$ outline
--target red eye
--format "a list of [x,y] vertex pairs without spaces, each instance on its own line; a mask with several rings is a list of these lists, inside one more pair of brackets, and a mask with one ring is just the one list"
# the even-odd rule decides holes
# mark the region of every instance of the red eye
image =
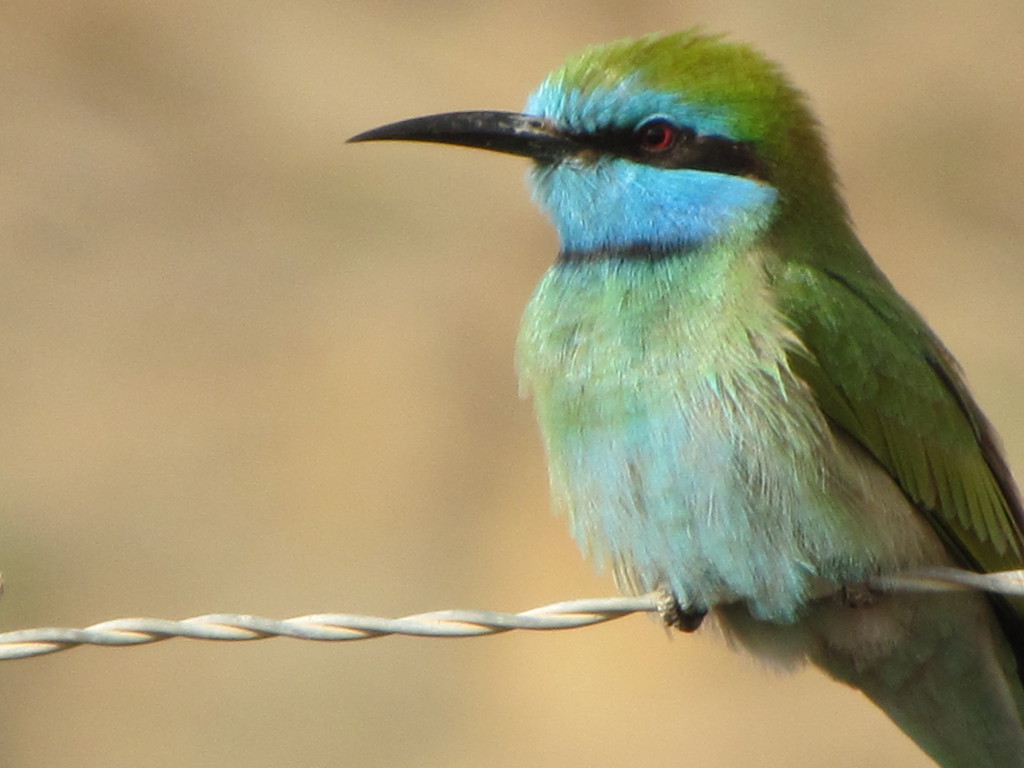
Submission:
[[650,152],[662,152],[668,150],[674,145],[679,134],[678,128],[666,119],[660,118],[654,118],[644,123],[637,128],[635,134],[638,145],[642,150]]

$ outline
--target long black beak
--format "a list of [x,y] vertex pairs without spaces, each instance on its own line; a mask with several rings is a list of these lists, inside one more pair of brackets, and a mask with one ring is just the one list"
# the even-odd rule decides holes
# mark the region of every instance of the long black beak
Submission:
[[555,162],[582,149],[571,136],[558,131],[550,122],[542,118],[517,113],[494,111],[467,111],[432,115],[405,120],[375,128],[352,137],[347,142],[394,140],[440,143],[478,148],[529,157],[541,162]]

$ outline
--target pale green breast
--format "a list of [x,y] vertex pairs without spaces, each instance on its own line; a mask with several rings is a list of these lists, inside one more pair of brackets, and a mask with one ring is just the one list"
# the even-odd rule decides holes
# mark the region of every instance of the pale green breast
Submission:
[[526,310],[517,351],[523,390],[533,395],[549,459],[552,489],[557,504],[568,512],[575,537],[588,552],[613,567],[622,586],[640,592],[667,585],[684,605],[703,609],[734,600],[747,600],[756,616],[791,621],[811,594],[833,585],[924,558],[922,547],[934,539],[891,480],[855,448],[833,434],[808,389],[789,369],[786,352],[798,343],[777,312],[765,273],[766,252],[733,253],[715,250],[656,261],[599,260],[555,265],[546,275]]

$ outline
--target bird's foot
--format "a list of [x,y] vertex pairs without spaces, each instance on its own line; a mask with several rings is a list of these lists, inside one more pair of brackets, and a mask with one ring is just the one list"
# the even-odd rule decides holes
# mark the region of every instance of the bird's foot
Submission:
[[867,608],[872,606],[876,603],[879,593],[866,584],[848,584],[842,586],[836,596],[836,600],[846,607],[855,608]]
[[689,633],[699,629],[707,613],[707,610],[691,609],[684,609],[673,594],[666,589],[661,589],[658,601],[658,611],[662,621],[666,627]]

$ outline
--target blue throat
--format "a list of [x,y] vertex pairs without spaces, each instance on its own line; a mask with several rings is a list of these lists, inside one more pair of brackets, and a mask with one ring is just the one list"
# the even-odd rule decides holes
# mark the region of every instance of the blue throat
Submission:
[[691,252],[728,239],[751,239],[769,225],[777,196],[775,189],[765,183],[730,175],[690,170],[666,170],[615,158],[601,158],[594,161],[572,159],[553,166],[539,167],[533,172],[534,194],[559,233],[564,260],[585,260],[611,257],[655,260],[661,256]]

